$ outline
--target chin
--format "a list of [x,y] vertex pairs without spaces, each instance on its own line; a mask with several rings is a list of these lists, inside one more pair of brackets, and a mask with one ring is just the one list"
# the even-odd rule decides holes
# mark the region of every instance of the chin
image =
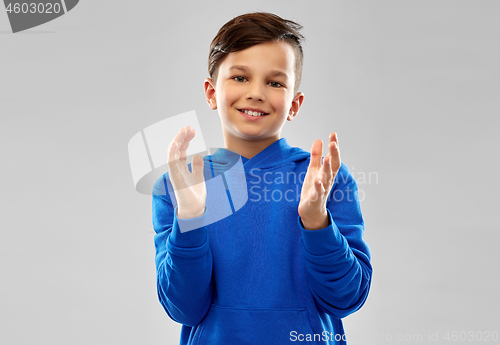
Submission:
[[240,132],[239,135],[240,138],[247,140],[260,140],[266,138],[261,134],[263,133],[256,133],[244,132]]

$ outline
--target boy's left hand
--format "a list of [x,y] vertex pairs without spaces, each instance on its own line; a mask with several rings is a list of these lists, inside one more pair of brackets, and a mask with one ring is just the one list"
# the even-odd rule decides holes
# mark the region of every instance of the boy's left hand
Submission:
[[328,214],[326,210],[326,202],[334,181],[336,175],[341,165],[340,152],[339,153],[337,134],[333,131],[329,137],[329,153],[324,157],[322,165],[321,160],[323,146],[323,142],[319,139],[314,142],[312,146],[310,161],[301,191],[301,195],[298,210],[304,228],[308,230],[315,230],[322,229],[329,225],[329,221]]

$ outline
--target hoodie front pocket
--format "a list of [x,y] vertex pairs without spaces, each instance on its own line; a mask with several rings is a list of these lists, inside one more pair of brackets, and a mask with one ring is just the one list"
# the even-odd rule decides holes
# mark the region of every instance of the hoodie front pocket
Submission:
[[258,345],[294,344],[298,343],[303,344],[316,344],[315,341],[306,340],[315,338],[308,320],[306,309],[256,308],[236,308],[222,307],[212,304],[206,316],[200,324],[201,329],[198,337],[193,340],[193,344],[200,345],[226,345],[230,344],[245,345]]

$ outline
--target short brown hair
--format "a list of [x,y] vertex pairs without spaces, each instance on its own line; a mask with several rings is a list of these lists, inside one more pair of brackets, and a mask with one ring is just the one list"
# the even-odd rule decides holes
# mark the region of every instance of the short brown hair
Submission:
[[303,52],[301,44],[301,40],[305,39],[299,32],[302,26],[292,21],[284,19],[274,14],[266,12],[254,12],[241,15],[234,18],[221,27],[221,28],[211,43],[208,64],[208,71],[211,78],[216,85],[218,73],[218,69],[220,65],[229,53],[243,50],[258,44],[267,42],[282,41],[290,44],[294,50],[295,60],[295,76],[294,95],[297,93],[301,78],[303,62]]

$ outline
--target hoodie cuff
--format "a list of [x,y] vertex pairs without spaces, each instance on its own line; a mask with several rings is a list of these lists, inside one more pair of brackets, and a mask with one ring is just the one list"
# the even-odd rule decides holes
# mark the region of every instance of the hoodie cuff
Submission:
[[315,255],[325,255],[339,250],[344,244],[344,239],[338,228],[332,218],[330,211],[327,208],[327,211],[330,223],[327,227],[317,230],[306,230],[303,226],[299,216],[297,220],[299,227],[302,232],[302,240],[304,248],[309,253]]
[[205,209],[205,213],[199,217],[188,219],[179,219],[177,216],[177,205],[174,209],[174,216],[172,232],[169,237],[172,244],[177,247],[189,248],[202,246],[207,240],[208,235],[205,226],[205,224],[207,209]]

